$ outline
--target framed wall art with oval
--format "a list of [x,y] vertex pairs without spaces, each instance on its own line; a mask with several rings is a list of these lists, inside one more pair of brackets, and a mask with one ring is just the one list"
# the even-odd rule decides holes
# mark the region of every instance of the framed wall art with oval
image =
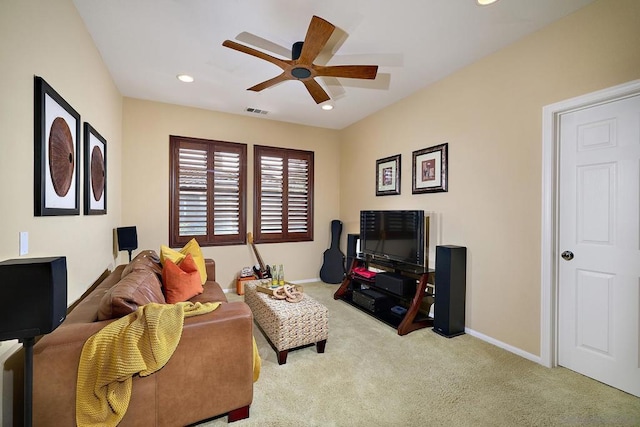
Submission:
[[78,215],[80,195],[79,160],[80,115],[41,77],[35,76],[34,84],[34,216],[69,215]]

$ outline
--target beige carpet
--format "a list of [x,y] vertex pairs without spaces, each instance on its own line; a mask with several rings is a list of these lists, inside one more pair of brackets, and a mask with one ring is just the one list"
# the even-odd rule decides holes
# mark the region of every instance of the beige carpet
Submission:
[[[232,424],[237,427],[254,426],[542,426],[568,425],[613,426],[640,426],[640,399],[563,368],[549,369],[468,335],[447,339],[425,328],[400,338],[395,330],[343,302],[332,300],[336,285],[316,283],[304,285],[306,292],[329,308],[329,336],[325,354],[317,354],[314,346],[290,352],[286,365],[279,366],[274,352],[257,328],[255,335],[263,361],[261,377],[254,385],[254,398],[249,418]],[[225,416],[200,424],[211,427],[228,424]],[[230,294],[229,300],[243,298]]]

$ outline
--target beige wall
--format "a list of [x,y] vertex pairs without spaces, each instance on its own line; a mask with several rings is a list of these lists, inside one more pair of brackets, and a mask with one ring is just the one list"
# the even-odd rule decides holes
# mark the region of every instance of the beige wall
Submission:
[[[112,261],[112,229],[120,220],[120,167],[122,99],[72,2],[64,0],[42,2],[7,0],[0,3],[0,52],[3,72],[0,81],[0,127],[3,131],[0,137],[0,198],[1,202],[0,241],[0,260],[19,256],[18,239],[20,230],[29,232],[29,257],[66,255],[68,265],[69,301],[75,301]],[[107,215],[85,216],[34,217],[34,169],[33,165],[34,147],[34,74],[43,77],[81,116],[81,121],[90,123],[107,141]],[[81,158],[81,179],[84,177],[84,162]],[[84,188],[81,180],[81,192]]]
[[[269,263],[284,263],[289,280],[316,278],[329,242],[329,221],[339,217],[345,224],[344,232],[357,232],[359,209],[424,209],[433,213],[432,244],[457,244],[469,247],[467,324],[471,329],[538,356],[540,333],[541,113],[544,105],[640,77],[640,2],[633,0],[602,0],[464,69],[454,75],[340,132],[130,99],[122,100],[71,0],[26,1],[4,0],[0,1],[0,60],[2,71],[0,94],[0,260],[18,257],[18,232],[29,231],[29,257],[67,255],[70,301],[75,300],[104,269],[125,257],[114,253],[112,230],[120,225],[138,225],[140,248],[157,248],[168,240],[168,138],[170,134],[247,143],[251,165],[253,144],[301,148],[315,151],[315,242],[260,245],[261,256]],[[107,139],[108,214],[103,216],[33,217],[33,78],[34,74],[42,76]],[[411,151],[446,142],[450,143],[449,193],[411,195]],[[374,197],[375,159],[402,153],[402,196]],[[204,248],[205,254],[217,260],[220,283],[229,288],[238,269],[255,261],[247,246]],[[10,398],[3,394],[0,414],[7,423]],[[14,343],[0,343],[0,362]],[[12,374],[4,370],[2,385],[5,390]],[[251,209],[252,193],[247,198]]]
[[[122,98],[116,88],[72,2],[68,0],[42,1],[4,0],[0,1],[0,63],[2,67],[2,78],[0,82],[0,229],[0,260],[19,257],[19,231],[29,232],[29,253],[24,257],[66,256],[68,268],[68,301],[73,302],[113,262],[112,229],[119,223],[121,206],[120,182]],[[34,113],[33,98],[34,75],[41,76],[74,108],[80,113],[82,122],[88,121],[106,138],[108,163],[107,174],[107,215],[85,216],[34,217],[34,141]],[[1,397],[0,416],[5,426],[11,419],[11,396]],[[13,371],[3,370],[1,390],[10,390]],[[16,347],[13,341],[0,343],[0,366],[6,353]]]
[[[253,144],[309,150],[314,152],[315,181],[314,221],[315,227],[313,242],[256,245],[265,264],[284,264],[286,280],[301,280],[317,278],[322,264],[322,253],[330,244],[330,220],[338,218],[340,157],[337,131],[271,121],[255,118],[125,98],[123,128],[123,225],[137,225],[138,231],[139,247],[159,250],[161,244],[168,244],[169,166],[169,135],[174,135],[244,143],[248,145],[248,230],[252,230],[253,184]],[[243,266],[250,266],[257,262],[250,247],[243,246],[203,247],[204,254],[216,261],[218,282],[226,289],[235,289],[234,277]]]
[[[468,328],[534,355],[540,355],[541,235],[541,183],[542,107],[554,102],[640,78],[640,2],[633,0],[603,0],[571,15],[344,130],[341,156],[355,161],[341,166],[341,216],[348,231],[358,231],[357,213],[361,209],[421,209],[434,212],[437,220],[433,229],[440,244],[456,244],[468,247],[466,324]],[[449,189],[448,193],[411,195],[412,151],[445,142],[449,143]],[[402,153],[401,196],[375,197],[375,159]]]

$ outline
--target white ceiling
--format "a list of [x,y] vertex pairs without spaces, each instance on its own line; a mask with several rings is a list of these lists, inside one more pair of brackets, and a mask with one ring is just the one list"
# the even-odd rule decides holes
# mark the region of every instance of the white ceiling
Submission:
[[[124,96],[335,129],[341,129],[407,96],[416,91],[584,6],[594,0],[499,0],[491,6],[478,7],[475,0],[322,0],[73,0],[118,88]],[[320,16],[338,27],[316,64],[332,65],[349,64],[379,65],[377,78],[373,81],[350,79],[319,80],[336,107],[331,111],[323,111],[313,100],[300,81],[287,81],[260,92],[246,91],[249,87],[280,74],[281,69],[268,62],[221,46],[226,38],[284,58],[294,42],[303,40],[312,15]],[[181,73],[193,75],[195,82],[187,84],[179,82],[175,76]],[[248,107],[269,111],[265,116],[244,111]]]

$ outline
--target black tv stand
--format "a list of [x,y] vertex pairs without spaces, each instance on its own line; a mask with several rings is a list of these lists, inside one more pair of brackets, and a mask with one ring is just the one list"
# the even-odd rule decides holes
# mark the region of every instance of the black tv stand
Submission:
[[[399,335],[405,335],[417,329],[433,326],[433,318],[429,317],[429,308],[433,302],[434,288],[434,270],[422,267],[367,256],[354,258],[348,272],[340,286],[334,294],[334,299],[339,299],[371,315],[377,319],[397,329]],[[376,286],[375,278],[368,279],[353,272],[356,267],[372,267],[406,277],[414,279],[416,283],[415,293],[408,295],[398,295]],[[376,310],[366,309],[360,302],[358,293],[371,288],[375,293],[384,294],[392,303],[392,307],[402,307],[407,312],[399,313],[387,305]],[[354,292],[356,297],[354,302]]]

